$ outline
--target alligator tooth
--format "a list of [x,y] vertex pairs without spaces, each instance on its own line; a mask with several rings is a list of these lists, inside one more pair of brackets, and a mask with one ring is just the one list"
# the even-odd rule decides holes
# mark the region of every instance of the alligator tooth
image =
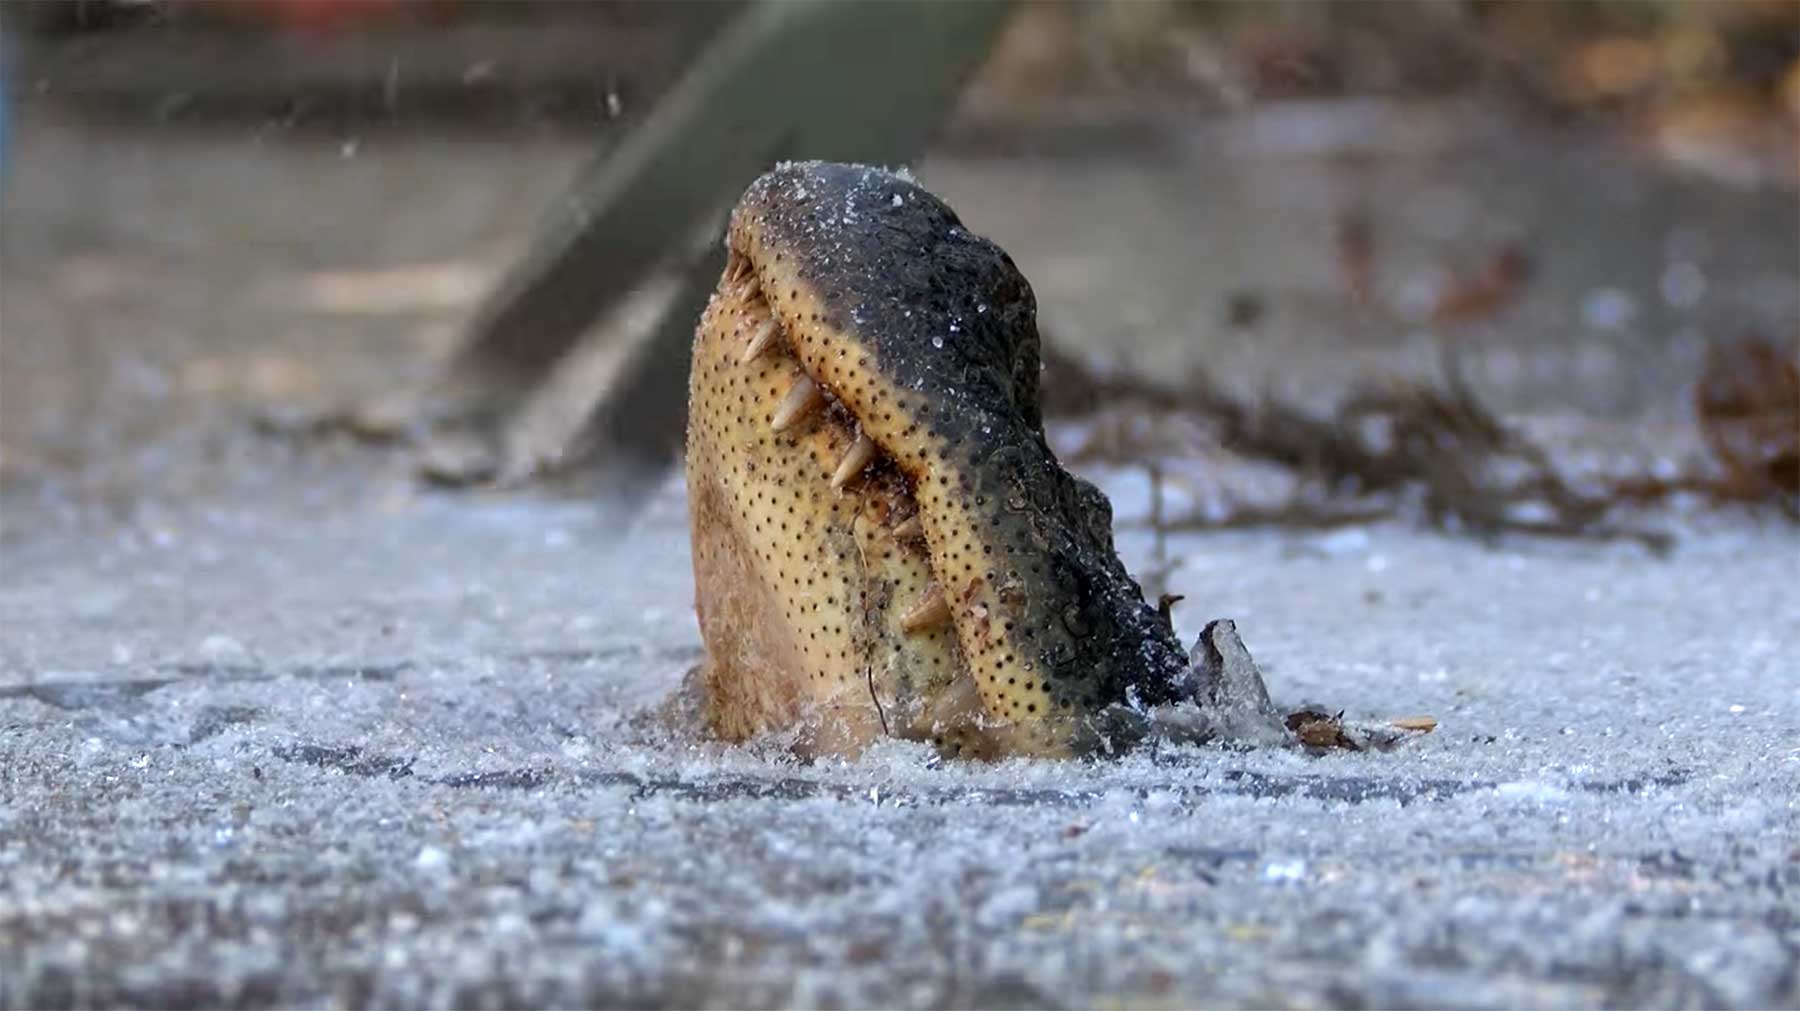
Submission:
[[901,628],[907,632],[915,632],[939,625],[950,618],[950,609],[940,586],[934,582],[922,598],[901,620]]
[[778,330],[778,324],[774,318],[770,317],[753,332],[740,358],[740,364],[748,364],[759,356],[773,344]]
[[739,270],[727,276],[725,281],[731,297],[737,300],[752,302],[758,300],[762,293],[759,286],[759,281],[753,265],[746,259]]
[[893,527],[892,532],[893,537],[898,540],[903,540],[916,538],[922,535],[922,525],[919,516],[915,514]]
[[830,483],[834,490],[840,489],[859,474],[875,456],[876,444],[865,434],[860,434],[846,453],[831,477]]
[[824,405],[825,401],[824,392],[810,376],[802,375],[790,389],[775,412],[772,421],[772,429],[779,434]]

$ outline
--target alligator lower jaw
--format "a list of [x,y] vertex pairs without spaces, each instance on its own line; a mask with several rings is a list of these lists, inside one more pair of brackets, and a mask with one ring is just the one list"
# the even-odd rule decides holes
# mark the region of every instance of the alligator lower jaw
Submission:
[[746,255],[734,249],[718,293],[702,318],[694,351],[688,465],[698,613],[710,656],[702,672],[707,721],[714,734],[737,741],[771,730],[800,727],[804,752],[853,754],[882,733],[939,738],[944,747],[986,751],[968,707],[950,705],[957,679],[968,680],[949,605],[934,584],[922,517],[907,477],[877,449],[856,418],[810,375],[793,352],[791,325],[777,315]]

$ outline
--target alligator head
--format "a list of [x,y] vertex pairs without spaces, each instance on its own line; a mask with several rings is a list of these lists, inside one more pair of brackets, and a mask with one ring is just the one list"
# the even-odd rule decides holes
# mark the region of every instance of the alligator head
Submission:
[[814,752],[852,753],[881,732],[934,741],[948,752],[980,755],[1081,753],[1104,739],[1110,714],[1175,701],[1183,695],[1187,659],[1165,616],[1147,605],[1114,551],[1109,502],[1095,487],[1063,470],[1045,441],[1038,402],[1039,348],[1033,291],[1001,248],[967,231],[945,203],[903,176],[861,166],[811,163],[781,166],[753,183],[731,216],[725,273],[699,324],[693,349],[687,466],[698,615],[708,654],[700,678],[709,729],[730,740],[797,725]]

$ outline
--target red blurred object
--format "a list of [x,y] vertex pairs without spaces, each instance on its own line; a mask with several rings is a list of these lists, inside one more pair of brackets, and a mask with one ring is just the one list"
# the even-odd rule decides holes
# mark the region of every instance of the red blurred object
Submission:
[[1508,246],[1498,253],[1473,275],[1456,279],[1441,295],[1434,307],[1431,318],[1434,323],[1441,325],[1453,325],[1489,317],[1514,302],[1531,276],[1532,263],[1522,249]]
[[1369,215],[1364,210],[1351,210],[1340,214],[1336,238],[1340,271],[1344,283],[1353,302],[1361,307],[1374,304],[1376,297],[1376,278],[1373,231]]
[[328,36],[338,34],[352,26],[391,15],[399,8],[411,4],[415,0],[239,0],[285,28],[309,35]]

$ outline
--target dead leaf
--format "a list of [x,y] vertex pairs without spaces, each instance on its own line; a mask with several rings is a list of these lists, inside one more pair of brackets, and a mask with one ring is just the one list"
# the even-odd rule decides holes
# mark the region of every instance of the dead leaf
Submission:
[[1766,340],[1753,339],[1729,345],[1716,345],[1709,349],[1706,367],[1695,393],[1695,409],[1705,442],[1725,472],[1726,496],[1754,499],[1778,498],[1791,512],[1800,511],[1800,362]]
[[1344,732],[1341,713],[1334,715],[1315,709],[1303,709],[1287,715],[1285,725],[1308,747],[1324,749],[1335,748],[1353,751],[1363,750],[1356,742]]

